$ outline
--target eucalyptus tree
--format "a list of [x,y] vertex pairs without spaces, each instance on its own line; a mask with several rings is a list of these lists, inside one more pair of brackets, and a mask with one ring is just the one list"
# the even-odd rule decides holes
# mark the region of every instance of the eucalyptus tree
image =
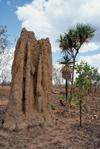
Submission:
[[72,57],[67,54],[65,54],[65,57],[64,55],[60,61],[59,59],[59,64],[63,65],[62,70],[61,68],[62,76],[66,81],[65,85],[66,91],[66,100],[68,96],[68,81],[72,80],[71,79],[72,69],[73,60],[72,62]]
[[90,71],[89,72],[89,76],[90,74],[93,85],[95,88],[95,93],[96,91],[96,86],[99,81],[100,83],[100,74],[98,70],[98,68],[93,67],[92,66]]
[[0,82],[2,82],[2,85],[5,84],[6,81],[10,79],[10,72],[11,68],[10,67],[12,63],[13,58],[13,54],[15,54],[9,50],[8,47],[10,45],[10,41],[8,40],[8,36],[9,36],[7,32],[7,26],[4,26],[0,25]]
[[61,86],[63,84],[64,80],[62,77],[61,70],[60,72],[61,69],[53,66],[52,71],[53,69],[52,73],[52,77],[53,83],[54,84],[56,88]]
[[9,44],[8,36],[9,36],[7,33],[7,26],[1,26],[0,24],[0,53],[2,53]]
[[57,40],[58,44],[59,42],[59,47],[60,47],[62,52],[66,53],[67,52],[73,59],[73,70],[72,75],[71,90],[71,95],[73,92],[73,86],[74,74],[74,70],[76,57],[79,52],[79,50],[84,43],[88,43],[90,39],[92,39],[93,38],[95,34],[94,34],[96,30],[97,29],[88,24],[78,24],[74,27],[69,29],[68,32],[64,32],[63,34],[60,34],[59,38]]

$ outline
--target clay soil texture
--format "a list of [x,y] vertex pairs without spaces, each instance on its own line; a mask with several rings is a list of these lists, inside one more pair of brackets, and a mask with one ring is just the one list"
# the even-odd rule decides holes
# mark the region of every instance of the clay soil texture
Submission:
[[9,101],[9,88],[5,88],[7,89],[0,89],[0,149],[100,149],[100,92],[98,91],[95,93],[85,96],[82,104],[86,104],[88,105],[87,110],[82,109],[82,127],[79,126],[79,106],[74,105],[76,104],[72,104],[69,106],[65,101],[66,106],[62,106],[59,101],[63,90],[59,89],[53,89],[54,92],[52,94],[51,102],[55,104],[55,110],[52,110],[55,116],[55,125],[52,127],[42,127],[38,126],[34,128],[30,127],[26,129],[22,130],[16,130],[14,131],[6,130],[2,128],[2,124],[5,118],[5,115],[6,111]]

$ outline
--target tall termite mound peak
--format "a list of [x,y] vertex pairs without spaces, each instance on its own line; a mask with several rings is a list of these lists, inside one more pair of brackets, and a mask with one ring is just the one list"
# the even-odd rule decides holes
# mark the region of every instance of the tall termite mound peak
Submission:
[[52,57],[51,46],[48,38],[39,40],[36,39],[33,32],[30,32],[25,29],[22,29],[21,35],[17,42],[15,51],[13,64],[12,67],[12,78],[10,94],[10,99],[7,111],[5,121],[3,127],[9,129],[13,130],[14,129],[22,129],[27,127],[28,126],[34,126],[32,127],[39,126],[52,126],[54,121],[53,115],[52,114],[50,105],[51,103],[51,97],[52,77]]

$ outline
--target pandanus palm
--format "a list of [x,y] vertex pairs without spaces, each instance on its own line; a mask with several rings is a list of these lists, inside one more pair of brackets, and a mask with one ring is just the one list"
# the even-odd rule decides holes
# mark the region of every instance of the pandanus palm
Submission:
[[62,70],[61,68],[62,76],[66,81],[66,86],[65,84],[66,92],[66,99],[68,96],[68,81],[72,80],[71,79],[72,69],[73,60],[72,62],[72,57],[67,54],[66,53],[64,57],[63,55],[63,57],[59,62],[59,64],[63,65]]
[[88,43],[90,39],[92,39],[93,38],[95,34],[93,33],[97,30],[95,28],[90,25],[86,24],[87,25],[82,24],[78,24],[73,28],[69,29],[67,33],[66,31],[65,33],[60,35],[60,36],[57,40],[58,44],[59,42],[59,47],[61,48],[62,52],[66,52],[65,53],[67,52],[73,59],[73,68],[72,75],[71,90],[71,95],[73,92],[73,87],[74,73],[74,69],[76,57],[79,51],[79,50],[84,43]]

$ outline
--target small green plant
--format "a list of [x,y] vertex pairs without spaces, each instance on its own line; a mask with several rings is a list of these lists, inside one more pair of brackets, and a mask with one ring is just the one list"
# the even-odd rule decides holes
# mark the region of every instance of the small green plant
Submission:
[[100,101],[100,99],[96,99],[99,101]]
[[55,108],[55,106],[52,102],[51,104],[51,109],[54,110]]
[[0,89],[3,90],[7,90],[4,88]]
[[67,95],[63,94],[59,96],[60,99],[66,101],[68,101],[69,105],[70,104],[73,96],[72,95],[68,95],[67,99],[66,100],[66,96]]
[[68,95],[67,100],[69,104],[71,103],[73,95],[72,97],[72,95]]
[[[76,64],[75,66],[76,72],[77,75],[78,73],[78,77],[76,79],[75,84],[75,88],[76,86],[79,90],[79,92],[75,95],[74,96],[74,101],[76,101],[76,104],[79,105],[80,105],[80,127],[81,125],[82,110],[82,102],[84,94],[88,93],[87,92],[88,87],[89,83],[89,80],[87,78],[88,73],[90,70],[90,66],[86,63],[82,61],[81,60],[80,64]],[[85,105],[83,106],[85,110],[87,109],[87,105]]]
[[59,96],[60,99],[65,100],[66,99],[66,95],[64,94],[63,94]]
[[83,106],[86,111],[87,109],[87,105],[85,103]]
[[72,95],[68,95],[66,99],[66,95],[64,94],[60,95],[59,98],[63,101],[65,101],[65,103],[68,102],[70,106],[73,96]]

